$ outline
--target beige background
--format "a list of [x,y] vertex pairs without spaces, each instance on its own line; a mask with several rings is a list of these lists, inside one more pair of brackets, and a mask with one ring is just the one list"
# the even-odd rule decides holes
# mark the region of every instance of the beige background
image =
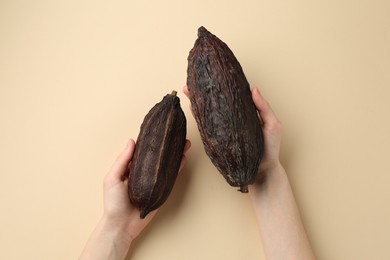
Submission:
[[226,184],[204,153],[195,124],[181,89],[186,79],[187,56],[195,41],[197,28],[202,24],[230,45],[240,61],[252,86],[259,86],[284,124],[282,160],[288,172],[310,240],[319,259],[343,260],[348,259],[389,259],[390,223],[390,166],[389,162],[390,132],[390,30],[389,1],[382,0],[214,1],[102,1],[0,0],[0,259],[76,259],[102,212],[102,179],[116,156],[130,137],[136,138],[143,117],[152,106],[173,89],[178,90],[188,119],[188,137],[194,144],[188,155],[188,162],[169,199],[155,219],[130,250],[128,259],[264,259],[253,211],[247,195],[240,194]]

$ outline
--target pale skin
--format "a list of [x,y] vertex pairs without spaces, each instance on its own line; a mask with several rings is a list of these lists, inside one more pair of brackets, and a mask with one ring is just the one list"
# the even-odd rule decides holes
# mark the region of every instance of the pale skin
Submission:
[[[279,159],[279,155],[281,139],[281,124],[275,115],[267,101],[262,96],[256,87],[252,91],[252,97],[262,123],[264,142],[264,155],[259,168],[258,176],[262,176],[253,185],[249,185],[249,193],[256,216],[265,254],[266,260],[314,260],[315,258],[305,231],[295,199],[286,173]],[[103,215],[89,239],[79,259],[84,260],[124,260],[132,242],[136,238],[155,215],[158,210],[152,211],[143,221],[139,217],[140,211],[130,204],[127,195],[127,180],[125,176],[127,168],[132,158],[135,147],[134,141],[130,140],[115,162],[105,178],[103,183],[104,197],[104,208]],[[183,167],[185,162],[185,154],[190,147],[191,143],[187,140],[181,164],[180,171]],[[183,92],[188,96],[188,90],[185,85]]]
[[[128,197],[126,172],[135,150],[135,144],[134,140],[130,139],[123,150],[119,155],[104,179],[103,184],[103,200],[104,204],[102,216],[87,242],[79,260],[124,260],[132,242],[141,232],[155,215],[158,210],[150,212],[144,219],[140,219],[140,210],[130,204]],[[190,140],[186,140],[185,147],[180,166],[179,173],[182,169],[186,159],[185,154],[191,146]]]
[[281,124],[267,101],[266,101],[255,87],[252,91],[252,98],[260,116],[261,120],[264,139],[264,145],[265,153],[259,168],[259,172],[258,176],[262,176],[254,184],[249,186],[249,193],[256,216],[266,258],[270,260],[314,260],[315,257],[306,234],[294,196],[286,172],[279,159],[282,129]]

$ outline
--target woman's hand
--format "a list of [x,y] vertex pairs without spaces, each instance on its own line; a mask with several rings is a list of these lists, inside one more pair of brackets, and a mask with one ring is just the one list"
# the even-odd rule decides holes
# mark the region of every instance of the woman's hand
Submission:
[[279,166],[280,162],[279,160],[280,148],[282,129],[280,122],[274,113],[270,105],[262,96],[256,87],[251,90],[252,94],[252,98],[258,112],[260,119],[262,128],[264,144],[264,154],[260,164],[259,175],[265,174],[274,168]]
[[[248,185],[249,193],[259,226],[259,230],[262,237],[266,259],[314,260],[315,258],[306,235],[289,181],[286,173],[279,159],[281,139],[281,124],[271,108],[268,102],[262,97],[257,88],[251,89],[252,99],[258,112],[262,127],[264,146],[264,154],[260,163],[258,176],[256,182],[252,185]],[[183,92],[189,97],[188,87],[184,85]]]
[[259,172],[257,180],[254,184],[249,186],[249,192],[259,225],[259,230],[262,237],[265,254],[267,259],[315,260],[315,257],[306,234],[294,196],[286,173],[279,159],[282,129],[281,124],[267,101],[259,93],[258,89],[254,88],[252,91],[252,98],[258,112],[261,121],[264,141],[264,155],[259,167]]
[[[135,147],[135,142],[131,138],[124,149],[119,155],[108,173],[105,177],[103,186],[104,196],[104,213],[103,217],[109,221],[112,225],[120,227],[124,229],[131,240],[137,237],[144,228],[156,214],[157,210],[151,212],[144,219],[140,219],[140,213],[139,209],[130,204],[128,194],[128,180],[127,176],[128,168],[134,153]],[[186,159],[185,154],[191,146],[190,141],[186,140],[183,157],[182,158],[179,173],[182,169]]]
[[[123,150],[119,155],[104,179],[103,185],[104,203],[103,217],[102,217],[87,243],[83,252],[79,259],[91,259],[95,260],[102,259],[113,259],[117,260],[125,258],[131,243],[141,232],[155,215],[157,210],[149,213],[144,219],[140,219],[140,211],[130,203],[128,196],[128,181],[127,172],[133,156],[135,148],[135,143],[131,138]],[[190,141],[186,140],[185,147],[179,171],[180,172],[184,165],[186,157],[185,154],[191,146]]]

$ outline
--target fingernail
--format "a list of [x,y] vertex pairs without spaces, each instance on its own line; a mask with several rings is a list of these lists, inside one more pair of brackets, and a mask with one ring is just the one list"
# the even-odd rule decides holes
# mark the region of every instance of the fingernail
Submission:
[[262,97],[262,96],[258,87],[255,88],[258,95]]
[[126,149],[130,147],[130,143],[133,139],[130,138],[127,142],[125,149],[126,147]]

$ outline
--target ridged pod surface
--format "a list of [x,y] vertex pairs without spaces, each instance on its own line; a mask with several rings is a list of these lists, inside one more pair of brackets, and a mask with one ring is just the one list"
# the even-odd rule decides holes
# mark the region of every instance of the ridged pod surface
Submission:
[[251,97],[250,87],[239,62],[226,44],[202,26],[198,30],[198,37],[188,57],[187,82],[191,104],[205,150],[212,162],[231,186],[240,187],[240,192],[248,192],[247,186],[255,181],[263,151],[263,140],[260,122],[256,109]]
[[167,199],[174,185],[178,172],[185,145],[186,137],[186,119],[180,105],[180,101],[176,94],[176,90],[165,96],[162,101],[156,104],[145,117],[140,129],[133,158],[130,164],[129,171],[128,194],[131,203],[140,209],[140,218],[143,219],[150,212],[160,207]]

